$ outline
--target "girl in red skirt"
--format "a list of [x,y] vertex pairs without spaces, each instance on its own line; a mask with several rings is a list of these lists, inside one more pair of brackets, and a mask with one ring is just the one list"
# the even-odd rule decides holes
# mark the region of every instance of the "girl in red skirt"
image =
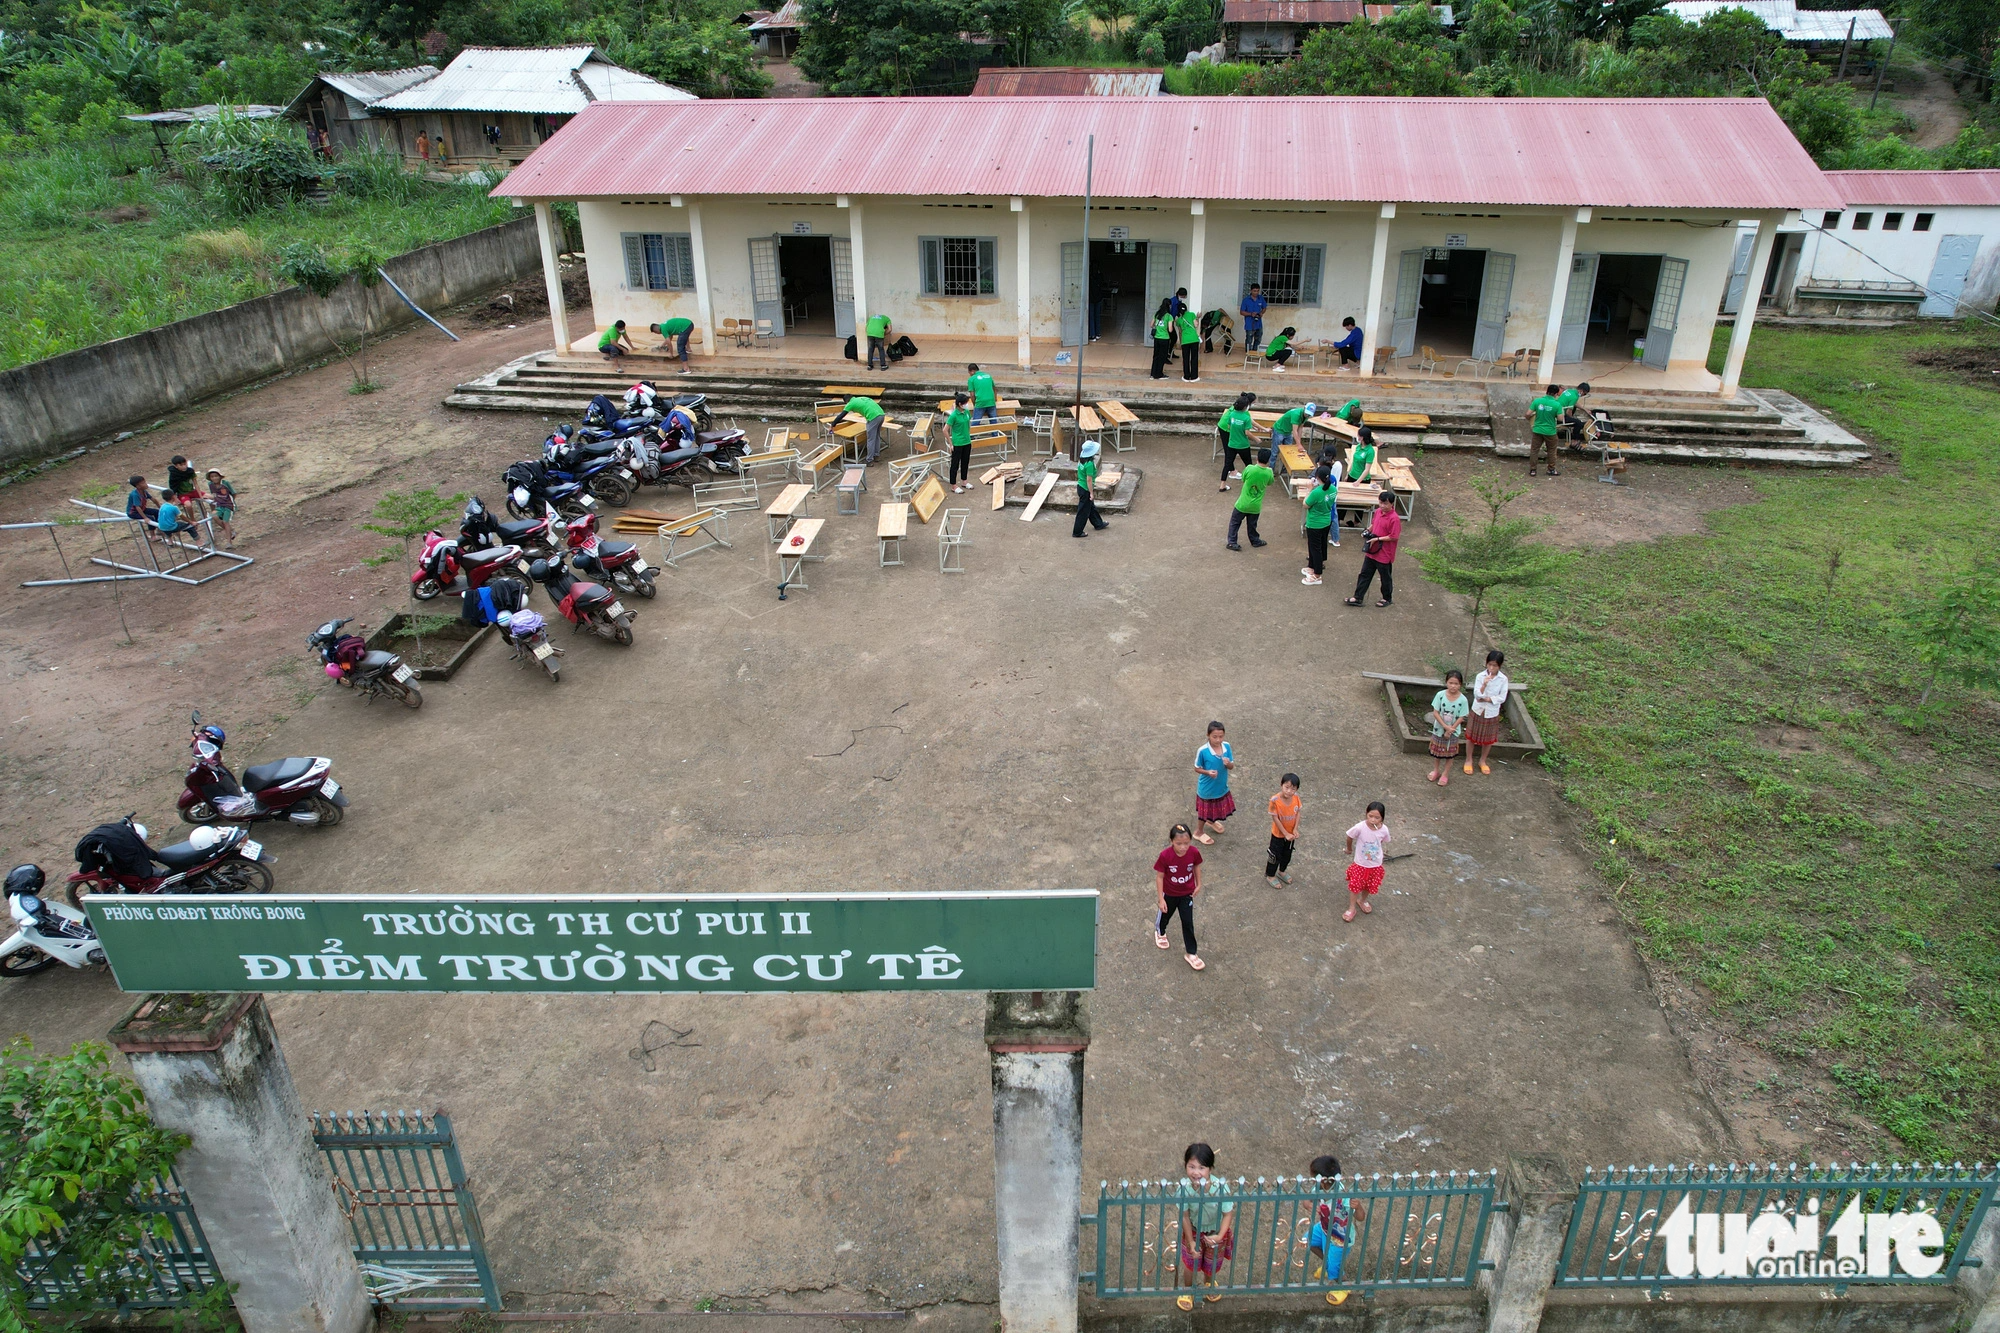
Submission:
[[1347,873],[1351,902],[1341,919],[1347,922],[1355,921],[1357,907],[1364,914],[1372,913],[1371,898],[1380,891],[1385,875],[1384,850],[1392,836],[1386,824],[1386,807],[1381,801],[1372,801],[1366,808],[1364,821],[1353,826],[1346,833],[1346,848],[1353,857]]
[[1207,730],[1207,743],[1197,751],[1194,766],[1198,775],[1196,799],[1196,840],[1206,846],[1215,840],[1201,829],[1205,823],[1218,834],[1224,831],[1224,821],[1235,811],[1235,803],[1229,789],[1229,773],[1235,766],[1232,749],[1224,738],[1225,730],[1221,721],[1210,721]]
[[[1501,734],[1501,717],[1511,684],[1504,672],[1504,654],[1495,648],[1486,653],[1484,669],[1472,684],[1471,714],[1467,721],[1467,753],[1463,771],[1472,774],[1475,758],[1481,774],[1490,774],[1487,758]],[[1485,748],[1485,755],[1480,754],[1481,747]]]
[[[1175,1285],[1202,1286],[1214,1284],[1218,1272],[1232,1260],[1235,1200],[1226,1180],[1213,1174],[1215,1159],[1213,1151],[1206,1143],[1192,1143],[1184,1152],[1184,1177],[1175,1196],[1180,1212],[1179,1262]],[[1195,1305],[1191,1294],[1177,1295],[1176,1304],[1182,1311],[1191,1311]],[[1206,1303],[1218,1302],[1222,1296],[1210,1293],[1203,1298]]]

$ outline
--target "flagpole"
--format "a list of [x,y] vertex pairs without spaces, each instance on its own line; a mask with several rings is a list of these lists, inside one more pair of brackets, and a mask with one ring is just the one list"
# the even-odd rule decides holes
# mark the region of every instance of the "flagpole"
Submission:
[[1084,210],[1082,282],[1082,305],[1077,352],[1076,391],[1073,418],[1076,429],[1072,431],[1070,454],[1072,459],[1080,459],[1082,390],[1084,349],[1089,339],[1088,328],[1092,312],[1089,279],[1090,270],[1089,233],[1094,165],[1094,134],[1087,141],[1086,188]]

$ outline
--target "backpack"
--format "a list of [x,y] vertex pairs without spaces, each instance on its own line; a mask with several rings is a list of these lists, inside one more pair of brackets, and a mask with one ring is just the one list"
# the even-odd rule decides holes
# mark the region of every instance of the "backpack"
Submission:
[[365,639],[359,635],[342,635],[333,645],[332,652],[335,661],[349,667],[358,665],[366,656],[368,651]]
[[903,335],[889,348],[891,354],[900,357],[914,357],[918,355],[918,348],[907,335]]
[[850,334],[846,340],[844,348],[844,358],[850,360],[857,360],[857,340],[855,335]]
[[146,877],[152,875],[153,859],[151,851],[126,820],[97,826],[84,835],[75,848],[74,856],[79,867],[86,872],[133,877]]
[[584,424],[594,427],[607,428],[617,421],[619,413],[607,396],[600,394],[593,397],[585,411],[583,419]]

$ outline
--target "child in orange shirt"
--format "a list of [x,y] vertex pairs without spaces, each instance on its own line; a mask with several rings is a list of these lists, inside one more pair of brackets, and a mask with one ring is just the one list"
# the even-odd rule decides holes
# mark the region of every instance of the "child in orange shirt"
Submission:
[[1268,801],[1272,824],[1266,871],[1267,883],[1275,889],[1290,883],[1289,865],[1296,845],[1301,804],[1299,795],[1300,779],[1297,774],[1287,773],[1282,777],[1279,792]]

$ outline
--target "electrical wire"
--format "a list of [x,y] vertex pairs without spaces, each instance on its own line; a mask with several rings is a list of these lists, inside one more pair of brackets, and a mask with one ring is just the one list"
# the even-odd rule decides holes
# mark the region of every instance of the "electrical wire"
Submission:
[[1851,250],[1889,275],[1914,287],[1939,300],[1952,302],[1954,310],[1958,311],[1961,306],[1967,306],[1963,312],[1996,327],[2000,327],[2000,318],[1968,306],[1958,296],[1947,296],[1910,277],[1891,268],[1872,255],[1840,237],[1837,232],[1808,221],[1803,224],[1809,229],[1831,239]]

